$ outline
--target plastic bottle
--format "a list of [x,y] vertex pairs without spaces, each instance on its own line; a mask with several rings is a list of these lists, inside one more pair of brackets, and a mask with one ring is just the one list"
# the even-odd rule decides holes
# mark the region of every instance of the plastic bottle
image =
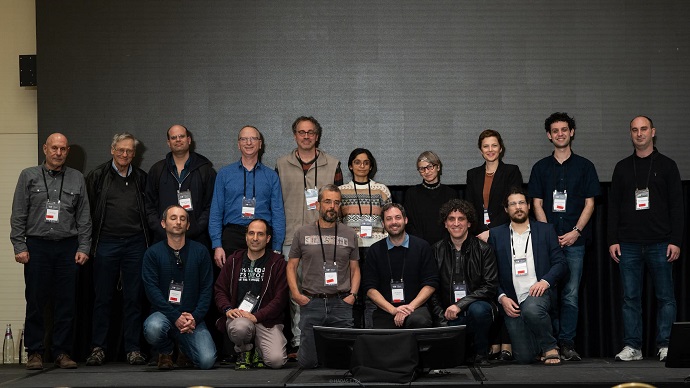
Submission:
[[28,355],[24,340],[24,333],[25,329],[23,328],[21,332],[21,333],[18,352],[19,350],[19,363],[22,364],[26,364],[28,361]]
[[6,330],[3,347],[3,364],[10,364],[14,363],[14,340],[12,335],[11,324],[7,324]]

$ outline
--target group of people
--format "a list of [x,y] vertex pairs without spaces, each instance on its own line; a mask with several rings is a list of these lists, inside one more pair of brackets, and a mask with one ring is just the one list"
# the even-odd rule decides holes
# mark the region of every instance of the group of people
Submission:
[[[64,164],[70,147],[65,135],[52,133],[43,146],[45,162],[20,173],[12,206],[11,235],[16,261],[23,264],[25,277],[27,369],[43,369],[44,308],[53,299],[52,353],[59,368],[77,368],[71,357],[77,271],[81,265],[93,259],[94,299],[91,350],[85,365],[102,365],[106,360],[113,297],[117,288],[123,291],[124,350],[130,365],[146,364],[139,342],[142,335],[158,355],[157,368],[191,367],[212,368],[223,340],[237,353],[235,369],[280,368],[293,356],[304,369],[319,366],[312,327],[412,328],[467,324],[474,363],[487,367],[492,359],[527,363],[539,360],[548,366],[581,359],[574,345],[578,319],[578,293],[595,200],[601,191],[594,163],[572,152],[576,121],[560,111],[545,119],[545,132],[555,151],[533,165],[526,194],[519,167],[501,162],[506,149],[498,131],[484,130],[477,143],[485,163],[467,172],[465,199],[459,199],[457,191],[440,183],[442,162],[434,152],[424,151],[415,164],[424,182],[407,190],[404,204],[393,203],[388,187],[374,180],[377,163],[369,149],[355,148],[347,161],[353,179],[344,185],[340,161],[317,147],[323,128],[314,117],[299,116],[291,126],[297,147],[270,168],[260,162],[264,138],[257,128],[247,125],[238,132],[239,161],[215,171],[207,158],[190,150],[192,135],[184,126],[174,125],[166,131],[170,152],[147,173],[131,164],[139,141],[129,132],[113,136],[110,159],[84,176]],[[657,338],[660,359],[664,361],[676,312],[671,263],[679,257],[684,224],[681,180],[677,165],[654,148],[656,131],[650,118],[638,115],[629,123],[634,154],[615,165],[609,201],[607,237],[611,258],[619,264],[623,290],[624,348],[615,359],[626,361],[642,359],[641,283],[644,266],[652,274],[658,303]],[[142,310],[142,292],[151,306],[147,317]]]

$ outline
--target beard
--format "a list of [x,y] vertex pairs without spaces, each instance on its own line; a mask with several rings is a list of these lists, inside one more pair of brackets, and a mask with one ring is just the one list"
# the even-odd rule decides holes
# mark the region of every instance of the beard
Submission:
[[328,210],[322,213],[321,214],[321,218],[325,221],[330,223],[332,222],[336,222],[338,218],[338,214],[339,213],[334,210]]
[[510,215],[510,217],[511,221],[516,223],[521,224],[527,221],[528,217],[528,216],[527,212],[517,211],[516,212]]
[[392,237],[397,237],[403,235],[405,230],[404,229],[402,226],[403,225],[390,225],[393,226],[398,227],[398,230],[396,231],[389,230],[388,228],[385,228],[385,230],[391,238]]

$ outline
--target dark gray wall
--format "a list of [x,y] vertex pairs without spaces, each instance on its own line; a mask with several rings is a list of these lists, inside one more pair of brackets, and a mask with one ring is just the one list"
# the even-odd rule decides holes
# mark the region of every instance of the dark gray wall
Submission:
[[690,144],[685,113],[690,107],[690,2],[686,1],[344,1],[83,1],[37,0],[38,120],[41,143],[50,132],[63,131],[75,146],[73,162],[87,171],[109,158],[110,138],[114,132],[129,130],[142,140],[141,165],[145,170],[168,151],[164,131],[173,123],[183,123],[195,134],[196,150],[210,158],[218,168],[239,158],[235,140],[240,127],[248,123],[262,130],[266,139],[265,163],[270,165],[295,146],[289,125],[299,115],[314,115],[324,127],[321,147],[345,161],[353,147],[369,147],[380,162],[377,180],[396,186],[421,181],[414,168],[417,155],[428,148],[437,152],[444,162],[444,183],[464,184],[466,170],[482,163],[476,144],[478,133],[487,127],[501,131],[507,146],[506,162],[519,164],[526,181],[533,163],[551,152],[542,121],[553,111],[567,111],[577,119],[575,151],[595,162],[601,181],[609,181],[616,161],[632,153],[627,124],[635,114],[649,114],[656,122],[659,150],[677,160],[684,180],[690,179]]

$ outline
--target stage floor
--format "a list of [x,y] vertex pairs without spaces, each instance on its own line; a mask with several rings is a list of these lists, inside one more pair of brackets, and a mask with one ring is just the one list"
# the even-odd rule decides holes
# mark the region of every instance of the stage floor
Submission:
[[[243,371],[235,371],[233,366],[220,366],[207,372],[194,369],[177,369],[173,371],[159,371],[154,367],[129,366],[123,363],[110,363],[100,367],[87,367],[82,364],[75,370],[61,370],[52,366],[41,371],[26,371],[22,365],[0,365],[0,387],[186,387],[197,386],[220,387],[322,387],[361,386],[356,380],[346,376],[346,371],[330,369],[300,370],[294,363],[288,363],[285,368],[278,370],[267,369]],[[611,359],[586,359],[580,362],[572,362],[556,367],[549,367],[539,364],[528,365],[502,364],[487,368],[461,367],[448,370],[449,374],[423,376],[411,384],[422,387],[474,386],[517,387],[533,386],[566,387],[609,387],[626,382],[644,382],[660,387],[690,387],[690,382],[683,382],[690,374],[690,369],[665,369],[664,364],[652,359],[632,362],[615,362]],[[392,384],[371,383],[364,385],[381,387]]]

